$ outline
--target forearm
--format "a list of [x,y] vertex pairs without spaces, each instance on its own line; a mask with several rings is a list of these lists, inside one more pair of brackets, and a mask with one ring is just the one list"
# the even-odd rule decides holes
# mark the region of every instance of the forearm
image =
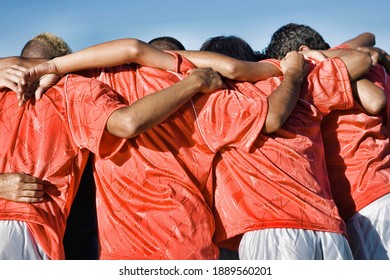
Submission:
[[11,66],[16,65],[21,66],[25,68],[29,68],[41,63],[42,63],[48,60],[47,59],[29,58],[25,58],[17,56],[12,56],[14,57],[10,57],[0,58],[0,69],[11,67]]
[[188,77],[181,81],[163,90],[147,95],[141,99],[133,103],[126,108],[118,110],[112,114],[107,123],[107,130],[112,134],[124,138],[132,138],[164,121],[168,117],[191,98],[195,93],[207,94],[224,86],[221,77],[221,76],[210,68],[203,68],[201,69],[192,69]]
[[169,70],[175,70],[175,58],[171,55],[155,48],[145,43],[135,39],[120,39],[113,41],[107,42],[93,46],[71,54],[53,59],[55,66],[55,71],[59,74],[64,74],[92,68],[99,68],[119,65],[132,62],[142,65]]
[[374,46],[376,42],[374,33],[366,32],[356,36],[356,37],[342,43],[342,45],[348,45],[350,48],[355,49],[359,47],[370,46]]
[[188,78],[166,89],[151,94],[146,96],[127,107],[114,112],[107,123],[107,130],[112,134],[124,138],[132,138],[162,122],[189,100],[192,96],[198,92],[200,88],[198,82]]
[[267,79],[274,76],[278,76],[282,75],[279,69],[275,66],[269,63],[259,62],[253,62],[238,60],[218,53],[205,51],[178,51],[176,52],[185,57],[194,64],[198,68],[210,67],[219,72],[223,76],[233,80],[257,82],[256,81]]
[[295,107],[300,93],[303,79],[302,77],[295,77],[290,75],[286,75],[281,84],[268,98],[268,112],[266,120],[261,132],[266,134],[271,133],[279,129],[284,123],[290,115]]

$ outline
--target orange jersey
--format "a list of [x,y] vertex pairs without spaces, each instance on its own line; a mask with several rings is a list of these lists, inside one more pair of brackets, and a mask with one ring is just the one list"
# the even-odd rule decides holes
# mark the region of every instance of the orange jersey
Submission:
[[[45,188],[45,201],[41,203],[21,203],[0,199],[0,220],[17,220],[26,222],[34,237],[45,252],[52,259],[64,259],[64,253],[62,243],[67,217],[76,192],[78,184],[90,150],[103,157],[109,156],[109,150],[115,150],[115,146],[119,148],[123,141],[109,135],[105,131],[106,122],[110,114],[115,110],[123,106],[118,100],[118,95],[102,83],[74,75],[69,75],[59,81],[57,85],[48,90],[40,101],[30,101],[23,107],[19,107],[16,94],[10,91],[4,91],[0,93],[0,101],[1,111],[0,118],[1,130],[0,173],[21,172],[43,179]],[[101,142],[103,136],[107,142]]]
[[[257,94],[253,99],[235,91],[226,89],[217,91],[211,94],[198,94],[160,125],[128,141],[120,151],[109,160],[95,159],[95,172],[97,188],[98,227],[102,259],[214,259],[218,257],[218,250],[211,239],[214,233],[214,218],[204,196],[212,197],[212,190],[205,188],[216,152],[223,147],[235,147],[239,149],[249,150],[259,133],[267,106],[266,99]],[[177,74],[146,67],[134,68],[122,67],[108,69],[97,76],[103,81],[119,92],[131,103],[148,94],[167,87],[179,81],[182,77]]]
[[[311,70],[306,81],[302,86],[300,97],[294,110],[280,130],[268,135],[260,134],[250,152],[233,148],[222,150],[218,159],[215,163],[215,206],[216,228],[215,241],[221,245],[236,250],[241,235],[246,232],[268,228],[291,228],[316,230],[340,233],[345,234],[345,225],[339,215],[335,204],[332,199],[330,187],[326,169],[320,126],[322,118],[332,110],[350,108],[353,103],[352,93],[347,71],[344,63],[339,58],[325,60],[317,65],[311,63]],[[281,84],[281,78],[272,78],[264,81],[257,82],[256,86],[261,90],[261,95],[267,97]]]
[[366,78],[368,79],[385,91],[387,98],[387,104],[380,114],[376,115],[369,115],[357,102],[350,110],[342,111],[335,111],[324,118],[322,128],[324,140],[328,172],[332,188],[333,195],[341,215],[344,219],[348,219],[354,214],[372,202],[386,194],[390,193],[390,144],[389,140],[390,100],[390,86],[389,76],[382,66],[377,65],[372,67]]

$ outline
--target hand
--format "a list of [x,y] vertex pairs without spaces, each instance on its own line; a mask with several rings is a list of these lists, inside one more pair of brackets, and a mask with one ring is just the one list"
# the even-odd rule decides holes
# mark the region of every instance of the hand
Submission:
[[15,65],[8,68],[4,68],[0,70],[0,89],[2,89],[6,88],[10,89],[18,94],[19,89],[18,87],[18,83],[21,78],[26,70],[26,68],[16,65]]
[[360,51],[367,53],[371,58],[372,60],[372,65],[376,65],[379,61],[381,61],[386,54],[387,53],[383,50],[377,47],[358,47],[357,50]]
[[22,106],[34,95],[36,100],[40,100],[42,96],[48,89],[54,85],[60,80],[62,76],[61,75],[53,74],[47,74],[43,76],[42,76],[37,83],[35,82],[28,82],[28,86],[23,90],[22,90],[18,92],[22,92],[19,97],[20,101],[18,106]]
[[40,64],[25,71],[23,75],[20,79],[18,85],[19,89],[18,91],[20,94],[19,99],[21,100],[19,104],[21,106],[34,95],[35,95],[36,100],[40,100],[42,96],[50,87],[54,85],[59,81],[62,76],[58,72],[56,65],[53,61],[50,61],[45,63]]
[[213,68],[199,68],[197,69],[193,69],[189,71],[189,77],[187,78],[192,78],[196,80],[196,81],[201,84],[199,85],[200,89],[199,92],[204,93],[210,93],[216,90],[224,87],[224,83],[223,82],[220,74],[212,69]]
[[302,79],[306,77],[308,73],[309,67],[303,55],[295,51],[291,51],[282,59],[280,65],[282,72],[285,76],[287,75],[291,75],[298,79]]
[[0,175],[0,197],[4,199],[18,202],[33,203],[42,202],[44,194],[43,185],[43,181],[39,179],[29,175],[22,173],[5,173]]

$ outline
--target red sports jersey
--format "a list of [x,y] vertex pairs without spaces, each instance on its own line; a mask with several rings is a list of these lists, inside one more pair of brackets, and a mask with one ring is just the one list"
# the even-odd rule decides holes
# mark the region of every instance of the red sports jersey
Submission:
[[[127,142],[125,146],[110,160],[95,159],[99,237],[101,248],[101,259],[214,259],[218,257],[218,250],[211,239],[214,233],[214,219],[210,208],[203,196],[212,197],[212,190],[205,189],[207,179],[211,170],[214,156],[222,147],[234,147],[248,151],[259,134],[267,107],[266,98],[256,94],[253,99],[233,90],[220,90],[210,94],[198,94],[160,125]],[[123,67],[108,69],[97,77],[122,94],[131,103],[148,94],[167,87],[179,81],[182,77],[175,73],[144,67],[133,70]]]
[[[248,231],[258,230],[268,228],[293,228],[333,232],[345,234],[345,226],[332,199],[329,181],[327,175],[320,126],[322,118],[332,110],[350,108],[353,103],[352,93],[347,71],[345,65],[340,58],[326,60],[316,65],[312,62],[311,69],[306,81],[302,86],[300,97],[294,110],[284,124],[281,129],[271,134],[260,134],[250,152],[233,148],[223,149],[220,153],[220,157],[215,163],[216,174],[215,205],[216,230],[215,241],[221,245],[233,249],[237,249],[241,235]],[[274,91],[281,82],[281,78],[272,78],[264,81],[257,82],[256,86],[261,90],[261,95],[266,97]]]
[[58,84],[47,91],[40,101],[30,101],[23,107],[18,106],[18,100],[15,93],[10,91],[4,91],[0,93],[0,129],[1,133],[0,168],[0,173],[21,172],[43,179],[45,188],[45,201],[41,203],[21,203],[0,199],[0,220],[17,220],[26,222],[34,237],[45,252],[52,259],[64,259],[64,253],[62,243],[67,217],[76,192],[78,184],[90,150],[102,157],[110,156],[110,151],[115,152],[115,147],[120,148],[124,141],[109,135],[105,130],[106,123],[109,116],[114,110],[124,106],[118,101],[120,97],[106,85],[97,81],[73,75],[69,75],[60,80]]
[[382,66],[377,65],[372,67],[366,78],[373,82],[378,86],[383,89],[387,97],[387,104],[380,114],[376,115],[369,115],[357,102],[351,110],[341,111],[334,111],[324,118],[322,128],[324,138],[325,150],[328,172],[332,188],[333,195],[342,217],[346,220],[363,208],[372,202],[390,192],[390,144],[389,140],[390,100],[390,91],[389,76]]

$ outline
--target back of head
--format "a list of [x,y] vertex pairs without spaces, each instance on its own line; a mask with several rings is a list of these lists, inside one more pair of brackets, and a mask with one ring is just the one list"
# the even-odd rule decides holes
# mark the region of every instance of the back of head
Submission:
[[324,40],[322,36],[316,31],[310,27],[305,25],[299,24],[291,23],[281,27],[273,34],[269,45],[265,50],[265,54],[269,57],[279,59],[283,58],[288,52],[293,51],[298,51],[303,44],[311,49],[318,50],[324,50],[330,47]]
[[45,32],[38,35],[26,43],[22,50],[21,55],[22,57],[31,58],[44,58],[51,59],[68,54],[72,52],[66,42],[61,38],[53,34]]
[[155,38],[147,43],[159,49],[164,50],[185,50],[185,48],[181,42],[174,38],[169,36],[161,36],[163,37],[159,37]]
[[255,53],[249,44],[244,40],[236,36],[217,36],[208,39],[204,42],[200,49],[202,51],[208,51],[220,53],[237,59],[249,61],[257,61]]

